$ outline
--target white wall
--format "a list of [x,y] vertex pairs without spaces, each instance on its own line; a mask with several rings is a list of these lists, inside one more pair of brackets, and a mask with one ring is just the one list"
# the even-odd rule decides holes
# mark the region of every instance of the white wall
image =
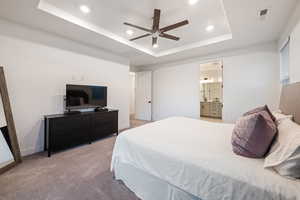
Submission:
[[289,54],[289,71],[290,79],[291,83],[298,82],[300,81],[300,59],[299,55],[300,49],[300,0],[295,8],[295,9],[286,25],[285,29],[284,29],[278,42],[278,49],[281,49],[284,45],[289,37],[290,37]]
[[162,68],[154,71],[153,76],[153,99],[152,110],[153,120],[159,120],[167,117],[174,116],[184,116],[196,118],[200,115],[200,91],[199,87],[200,71],[200,66],[194,63],[186,64],[179,66]]
[[[108,86],[108,106],[119,109],[119,129],[121,129],[129,127],[129,101],[130,97],[129,66],[110,61],[105,60],[55,48],[45,45],[9,37],[1,35],[3,28],[0,23],[0,65],[4,66],[12,108],[22,155],[31,154],[42,150],[44,138],[43,125],[43,115],[59,113],[63,113],[63,95],[65,95],[65,86],[67,83],[76,84],[84,84],[103,85]],[[40,38],[45,35],[34,32],[34,34],[38,34]],[[19,26],[17,31],[23,31]],[[24,34],[29,31],[24,29]],[[66,43],[69,41],[60,39]],[[53,42],[57,38],[53,37]]]
[[300,1],[298,1],[298,3],[296,7],[294,9],[293,13],[291,13],[291,15],[287,23],[286,22],[286,26],[282,32],[280,37],[278,41],[278,45],[279,49],[283,47],[286,42],[288,38],[291,34],[295,28],[296,26],[300,21]]
[[[248,110],[261,105],[268,104],[272,110],[278,107],[280,89],[279,74],[279,56],[277,50],[277,44],[272,44],[260,47],[230,53],[222,58],[224,66],[224,90],[224,102],[223,119],[227,122],[234,122],[240,115]],[[202,62],[207,62],[200,59],[185,63],[173,64],[165,65],[161,68],[154,66],[153,99],[153,112],[154,120],[157,120],[176,115],[198,118],[200,114],[199,79],[199,67]]]
[[290,37],[290,53],[289,51],[290,59],[290,64],[289,68],[290,80],[292,83],[295,82],[299,82],[300,80],[300,58],[299,54],[300,50],[300,20],[299,22],[295,27]]
[[244,55],[240,55],[224,58],[223,61],[224,68],[223,75],[224,80],[223,97],[224,106],[223,111],[223,117],[225,121],[232,122],[234,121],[245,112],[258,106],[266,104],[273,110],[278,108],[280,88],[279,73],[279,58],[276,50],[272,51],[256,52]]
[[130,114],[134,114],[135,112],[135,86],[136,88],[135,83],[135,73],[131,72],[130,75]]

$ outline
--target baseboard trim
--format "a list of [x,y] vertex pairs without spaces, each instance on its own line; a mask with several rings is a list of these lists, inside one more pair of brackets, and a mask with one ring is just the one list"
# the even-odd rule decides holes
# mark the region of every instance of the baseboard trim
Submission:
[[14,167],[14,165],[15,167],[17,163],[15,162],[13,162],[11,163],[6,166],[2,168],[0,168],[0,174],[2,174],[7,171]]
[[39,145],[41,146],[39,146],[32,148],[21,149],[21,153],[22,157],[27,156],[41,152],[43,152],[43,146]]
[[[31,155],[41,152],[45,151],[44,150],[44,146],[42,145],[41,145],[34,147],[30,148],[26,148],[22,149],[21,147],[21,153],[22,157]],[[130,125],[126,123],[121,123],[123,124],[120,124],[119,128],[119,132],[121,132],[125,130],[130,128]]]

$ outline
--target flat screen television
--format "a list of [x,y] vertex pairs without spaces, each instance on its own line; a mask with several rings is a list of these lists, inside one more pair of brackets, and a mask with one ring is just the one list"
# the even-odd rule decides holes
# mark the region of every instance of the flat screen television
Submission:
[[107,87],[105,86],[98,86],[78,85],[66,85],[66,109],[72,109],[89,108],[106,107],[107,105]]

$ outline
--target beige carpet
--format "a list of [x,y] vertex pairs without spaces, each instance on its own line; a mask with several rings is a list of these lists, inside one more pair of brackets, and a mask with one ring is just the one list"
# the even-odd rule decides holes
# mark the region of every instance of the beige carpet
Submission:
[[132,119],[131,118],[130,123],[131,128],[137,127],[143,125],[150,122],[141,120]]
[[[113,147],[116,137],[115,136],[92,143],[91,145],[85,145],[54,154],[49,159],[44,152],[42,153],[25,158],[22,164],[16,167],[0,176],[0,200],[89,200],[138,200],[138,198],[121,183],[113,179],[112,173],[110,171],[110,164]],[[145,124],[146,122],[136,120],[131,123],[133,127]]]

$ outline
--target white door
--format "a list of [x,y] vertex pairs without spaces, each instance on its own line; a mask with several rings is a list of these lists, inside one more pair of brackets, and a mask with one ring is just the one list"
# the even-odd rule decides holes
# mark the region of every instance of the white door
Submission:
[[151,113],[152,113],[152,87],[152,72],[148,71],[144,71],[146,72],[140,72],[136,73],[136,95],[135,93],[136,99],[135,118],[141,120],[151,121],[152,117]]

